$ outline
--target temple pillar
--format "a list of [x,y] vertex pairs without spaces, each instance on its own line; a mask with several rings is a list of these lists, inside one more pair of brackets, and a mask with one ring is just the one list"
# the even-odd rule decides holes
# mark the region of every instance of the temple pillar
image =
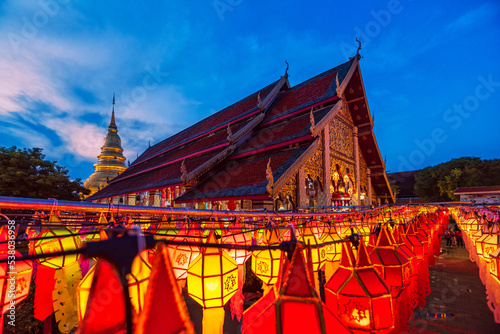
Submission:
[[324,196],[323,194],[324,202],[322,205],[327,206],[331,206],[331,193],[330,189],[331,183],[331,178],[330,174],[331,170],[330,151],[330,137],[329,126],[326,126],[323,131],[323,162],[324,178],[323,182],[324,188]]
[[305,163],[304,165],[300,167],[298,172],[297,179],[297,194],[298,198],[297,203],[298,201],[298,207],[303,207],[307,206],[307,201],[305,183]]
[[356,205],[360,205],[360,169],[359,152],[358,133],[358,129],[355,125],[353,128],[353,138],[355,169],[355,177],[356,189],[355,193],[356,193],[355,201]]
[[161,205],[161,190],[156,190],[154,193],[154,198],[153,203],[152,205],[156,207],[160,207]]
[[368,201],[368,205],[372,205],[372,193],[371,176],[371,171],[368,167],[367,170],[367,191]]
[[126,195],[127,197],[127,204],[130,205],[136,205],[136,195],[134,194],[130,194]]

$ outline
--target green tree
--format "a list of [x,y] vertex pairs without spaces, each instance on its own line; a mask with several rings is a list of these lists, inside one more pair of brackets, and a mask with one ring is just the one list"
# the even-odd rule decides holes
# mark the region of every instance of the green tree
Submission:
[[457,188],[464,187],[500,185],[500,159],[485,160],[475,157],[461,157],[463,158],[453,159],[449,161],[435,166],[424,168],[415,175],[415,193],[422,199],[428,202],[438,202],[454,200],[458,200],[459,196],[453,195]]
[[42,148],[20,149],[14,146],[10,148],[0,147],[0,196],[26,197],[29,198],[55,198],[61,200],[80,200],[79,193],[88,194],[88,190],[84,188],[80,179],[70,180],[68,172],[65,168],[60,166],[54,161],[44,160],[45,156],[42,152]]
[[396,180],[392,178],[389,178],[389,184],[392,192],[395,198],[397,198],[397,194],[398,195],[400,190],[400,186],[396,184]]

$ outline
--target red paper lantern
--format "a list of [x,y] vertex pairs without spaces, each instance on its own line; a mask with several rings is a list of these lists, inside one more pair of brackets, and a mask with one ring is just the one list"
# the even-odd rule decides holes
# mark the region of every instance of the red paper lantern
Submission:
[[402,225],[398,225],[395,229],[393,234],[393,238],[396,246],[396,250],[406,257],[410,265],[410,283],[407,289],[407,293],[409,298],[409,312],[412,312],[418,305],[419,298],[418,289],[418,266],[421,261],[417,257],[416,255],[404,242],[402,235],[403,228]]
[[[31,283],[32,267],[31,261],[21,261],[21,253],[14,251],[15,261],[15,266],[10,267],[8,263],[0,263],[0,304],[2,315],[13,309],[10,305],[14,305],[14,315],[19,303],[26,299],[28,295]],[[0,255],[0,259],[5,259],[9,257],[8,252],[2,252]]]
[[244,312],[243,323],[243,333],[309,333],[313,334],[338,333],[351,333],[328,308],[322,302],[313,286],[312,273],[308,270],[303,253],[303,248],[302,244],[297,244],[290,263],[280,275],[279,286],[274,286],[271,290]]
[[391,294],[393,298],[393,306],[396,323],[395,326],[398,333],[406,330],[408,320],[411,311],[409,301],[411,295],[409,289],[411,281],[411,265],[409,259],[403,254],[401,250],[397,249],[390,234],[388,226],[384,225],[381,229],[376,245],[370,254],[370,258],[374,267],[387,284],[391,290]]
[[[407,257],[399,250],[397,250],[389,233],[387,226],[383,225],[380,231],[376,246],[370,254],[370,258],[373,265],[376,270],[389,286],[400,290],[409,284],[411,273],[411,265]],[[400,292],[394,291],[392,295],[397,294]]]
[[384,281],[373,267],[371,263],[364,243],[360,243],[357,259],[354,262],[354,256],[349,244],[343,243],[342,257],[340,266],[331,279],[325,287],[326,303],[333,313],[338,316],[347,327],[353,330],[368,331],[375,331],[378,333],[387,333],[393,330],[394,324],[393,304],[390,290]]

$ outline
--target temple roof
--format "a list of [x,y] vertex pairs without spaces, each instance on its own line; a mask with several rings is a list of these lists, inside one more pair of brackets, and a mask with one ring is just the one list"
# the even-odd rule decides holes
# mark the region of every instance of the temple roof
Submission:
[[[254,198],[269,198],[266,192],[266,167],[270,158],[274,181],[278,180],[294,162],[302,156],[317,141],[311,131],[310,113],[316,125],[332,115],[334,108],[340,109],[340,100],[337,96],[337,84],[344,88],[345,95],[356,103],[363,102],[358,87],[363,86],[356,58],[347,62],[320,74],[295,86],[290,87],[287,75],[232,105],[204,119],[190,127],[150,147],[123,173],[111,181],[109,186],[88,199],[91,200],[156,189],[170,185],[182,185],[181,176],[181,165],[184,160],[188,181],[193,187],[176,199],[176,203],[189,202],[201,199],[219,200],[226,198],[247,196]],[[364,141],[367,148],[361,151],[368,165],[384,166],[372,131],[366,131],[360,141]],[[362,115],[353,113],[354,125],[367,126],[372,120],[365,102]],[[387,187],[384,173],[373,176],[380,179],[374,182],[373,187],[377,190],[377,181],[384,182],[380,189]],[[353,88],[343,82],[350,72],[350,84],[357,86]]]
[[208,177],[175,200],[179,203],[197,201],[206,198],[215,198],[219,200],[234,198],[263,199],[267,199],[266,189],[267,183],[265,172],[269,159],[271,159],[271,167],[275,181],[302,155],[309,145],[303,145],[292,149],[278,150],[265,154],[252,155],[228,160],[209,173]]

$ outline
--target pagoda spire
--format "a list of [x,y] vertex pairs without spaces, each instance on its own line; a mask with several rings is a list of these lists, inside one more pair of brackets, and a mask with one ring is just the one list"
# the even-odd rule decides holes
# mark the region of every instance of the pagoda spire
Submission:
[[88,177],[83,186],[90,190],[89,196],[102,189],[108,185],[110,181],[123,172],[127,167],[125,164],[126,159],[123,155],[123,150],[115,121],[114,109],[115,103],[115,94],[113,94],[112,109],[111,121],[110,121],[107,133],[104,138],[104,142],[101,148],[101,154],[98,155],[98,162],[94,166],[94,173]]
[[115,121],[114,107],[115,105],[115,93],[113,93],[112,110],[112,114],[110,123],[108,127],[108,128],[112,129],[117,130],[117,127]]

